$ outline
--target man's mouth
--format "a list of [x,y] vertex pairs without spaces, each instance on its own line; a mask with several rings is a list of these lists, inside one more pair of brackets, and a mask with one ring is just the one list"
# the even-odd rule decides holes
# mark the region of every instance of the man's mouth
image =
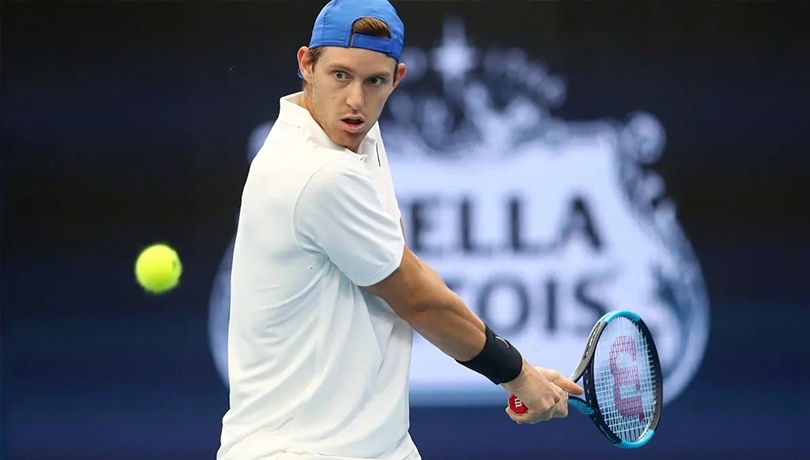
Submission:
[[360,117],[347,117],[340,120],[344,129],[350,133],[359,133],[363,128],[365,124],[364,120]]

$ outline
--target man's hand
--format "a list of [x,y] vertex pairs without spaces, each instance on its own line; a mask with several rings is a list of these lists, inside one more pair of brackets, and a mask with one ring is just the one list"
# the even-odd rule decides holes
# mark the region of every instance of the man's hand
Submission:
[[567,402],[568,392],[577,395],[583,394],[583,390],[575,383],[554,370],[533,367],[524,361],[523,369],[520,375],[513,380],[502,385],[510,394],[514,394],[527,409],[527,413],[517,414],[507,407],[506,412],[510,418],[520,424],[533,424],[553,418],[565,418],[568,414],[568,407]]

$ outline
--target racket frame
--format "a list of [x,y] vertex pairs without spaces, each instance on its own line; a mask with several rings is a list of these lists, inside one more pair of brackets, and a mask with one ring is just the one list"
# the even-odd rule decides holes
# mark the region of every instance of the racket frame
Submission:
[[[662,372],[658,355],[650,330],[637,314],[626,310],[619,310],[606,313],[597,321],[589,334],[584,351],[579,363],[569,378],[575,382],[583,379],[584,398],[568,394],[568,403],[584,414],[590,417],[601,433],[617,447],[625,449],[632,449],[644,446],[654,435],[661,416],[663,397]],[[593,376],[594,372],[594,362],[593,357],[596,351],[597,345],[603,331],[610,322],[621,317],[626,318],[635,324],[645,339],[649,349],[652,360],[653,373],[658,383],[654,388],[655,409],[651,418],[638,440],[634,441],[623,440],[609,428],[598,406]],[[513,394],[510,399],[510,407],[517,412],[515,403],[516,399]]]
[[[573,382],[583,378],[584,399],[576,396],[569,396],[569,405],[572,405],[581,412],[589,416],[604,436],[619,448],[632,449],[644,446],[654,435],[661,416],[663,396],[662,374],[658,354],[650,330],[641,318],[635,313],[623,310],[609,312],[602,316],[591,331],[581,362],[570,378]],[[645,339],[652,359],[652,371],[657,383],[654,388],[654,397],[655,405],[651,419],[638,439],[634,441],[623,440],[608,427],[599,408],[595,390],[593,357],[600,337],[606,326],[612,321],[621,317],[626,318],[635,324]]]

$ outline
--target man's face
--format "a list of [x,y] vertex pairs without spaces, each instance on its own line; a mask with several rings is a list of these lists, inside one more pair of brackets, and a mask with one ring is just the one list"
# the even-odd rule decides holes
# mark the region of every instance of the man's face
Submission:
[[404,63],[397,65],[394,59],[375,51],[354,48],[324,47],[314,68],[304,52],[305,48],[299,51],[299,57],[304,77],[308,81],[309,107],[315,119],[334,142],[356,152],[368,132],[378,119],[388,98],[405,73]]

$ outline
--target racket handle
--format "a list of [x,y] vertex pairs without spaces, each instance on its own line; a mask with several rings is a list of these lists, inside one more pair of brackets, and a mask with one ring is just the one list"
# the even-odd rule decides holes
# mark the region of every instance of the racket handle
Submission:
[[509,406],[511,410],[517,414],[522,414],[527,412],[527,408],[515,395],[511,395],[509,399]]

